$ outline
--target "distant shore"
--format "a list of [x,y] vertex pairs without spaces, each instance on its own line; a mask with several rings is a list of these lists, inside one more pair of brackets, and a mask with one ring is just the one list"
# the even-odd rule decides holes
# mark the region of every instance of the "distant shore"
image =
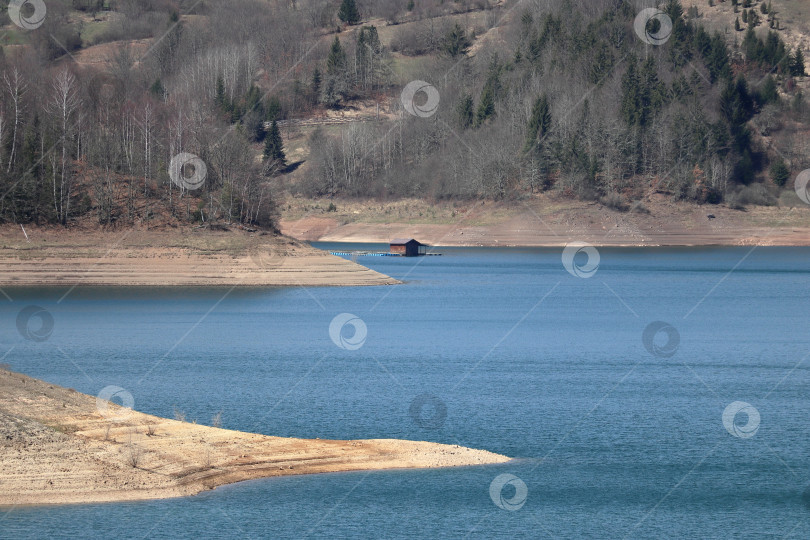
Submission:
[[504,463],[510,458],[486,451],[438,443],[383,439],[345,441],[335,440],[283,438],[235,431],[152,416],[111,405],[99,408],[97,398],[0,368],[0,506],[106,502],[157,499],[190,495],[222,485],[250,479],[312,473],[410,468],[450,467]]
[[41,228],[6,225],[0,228],[0,287],[53,286],[359,286],[399,284],[399,281],[362,266],[313,248],[291,238],[265,233],[238,230],[214,231],[188,229],[154,230],[123,229],[119,231],[77,230],[55,227]]
[[410,237],[434,246],[486,246],[559,247],[573,241],[583,241],[596,246],[634,247],[657,246],[810,246],[810,206],[799,202],[789,206],[751,207],[743,211],[720,205],[698,205],[693,203],[673,202],[668,197],[651,197],[641,205],[623,212],[610,209],[598,203],[568,199],[556,196],[539,195],[526,201],[487,201],[427,203],[417,199],[386,202],[367,200],[334,200],[336,211],[326,212],[327,202],[292,199],[280,223],[282,233],[303,241],[384,243],[393,238]]

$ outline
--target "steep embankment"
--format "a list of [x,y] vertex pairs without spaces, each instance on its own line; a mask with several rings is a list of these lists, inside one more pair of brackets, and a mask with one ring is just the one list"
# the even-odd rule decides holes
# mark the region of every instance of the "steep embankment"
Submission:
[[236,481],[274,476],[328,472],[407,468],[447,467],[507,462],[510,458],[485,451],[435,443],[393,440],[314,440],[273,437],[210,427],[157,417],[132,411],[75,391],[0,369],[0,505],[75,503],[154,499],[188,495]]

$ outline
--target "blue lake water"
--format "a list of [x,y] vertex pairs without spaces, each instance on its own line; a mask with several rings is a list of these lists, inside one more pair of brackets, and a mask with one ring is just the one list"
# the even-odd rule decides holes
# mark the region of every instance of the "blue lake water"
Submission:
[[[119,504],[0,509],[0,538],[78,537],[378,537],[809,538],[810,527],[810,248],[600,249],[600,266],[590,278],[575,277],[562,266],[560,249],[441,248],[442,257],[367,257],[358,262],[407,282],[394,287],[235,289],[76,289],[60,302],[66,289],[6,290],[13,302],[0,298],[0,354],[12,369],[93,395],[109,384],[129,390],[139,411],[172,418],[176,409],[204,424],[221,410],[223,427],[283,436],[333,438],[408,438],[482,448],[519,458],[505,465],[454,469],[365,472],[266,479],[227,486],[190,498]],[[53,316],[53,331],[46,341],[23,340],[15,325],[20,309],[38,304]],[[329,323],[341,313],[353,313],[366,329],[364,343],[348,324],[332,340]],[[490,484],[503,473],[518,477],[492,498]],[[645,329],[657,320],[663,330],[645,339]],[[381,248],[377,246],[342,244],[340,249]]]

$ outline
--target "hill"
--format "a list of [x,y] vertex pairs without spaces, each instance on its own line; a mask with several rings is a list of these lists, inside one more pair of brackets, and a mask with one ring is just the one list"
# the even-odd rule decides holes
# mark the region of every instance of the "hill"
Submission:
[[[543,197],[594,202],[618,212],[654,204],[658,194],[692,205],[720,205],[740,212],[747,207],[780,205],[800,172],[810,167],[805,49],[808,18],[800,1],[788,0],[697,3],[666,0],[650,15],[648,3],[625,0],[554,0],[541,4],[501,1],[343,1],[340,5],[307,0],[290,4],[266,0],[237,0],[227,3],[158,0],[106,2],[54,0],[41,20],[9,17],[1,62],[0,219],[10,223],[57,223],[65,227],[172,227],[180,224],[242,226],[273,231],[299,198],[380,201],[417,198],[428,203],[534,200]],[[744,13],[746,19],[736,31],[734,21]]]

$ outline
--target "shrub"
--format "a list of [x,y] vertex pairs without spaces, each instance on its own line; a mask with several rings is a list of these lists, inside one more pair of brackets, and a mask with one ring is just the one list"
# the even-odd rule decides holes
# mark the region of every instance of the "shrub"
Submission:
[[738,191],[729,197],[729,206],[736,209],[741,209],[748,205],[765,206],[773,206],[778,204],[777,199],[768,189],[764,184],[752,184],[750,185],[741,187]]
[[784,161],[780,158],[773,163],[770,168],[770,177],[774,184],[782,188],[786,183],[790,175],[790,173]]
[[629,207],[621,195],[615,192],[611,192],[600,198],[600,203],[607,207],[618,211],[623,212],[627,211]]

